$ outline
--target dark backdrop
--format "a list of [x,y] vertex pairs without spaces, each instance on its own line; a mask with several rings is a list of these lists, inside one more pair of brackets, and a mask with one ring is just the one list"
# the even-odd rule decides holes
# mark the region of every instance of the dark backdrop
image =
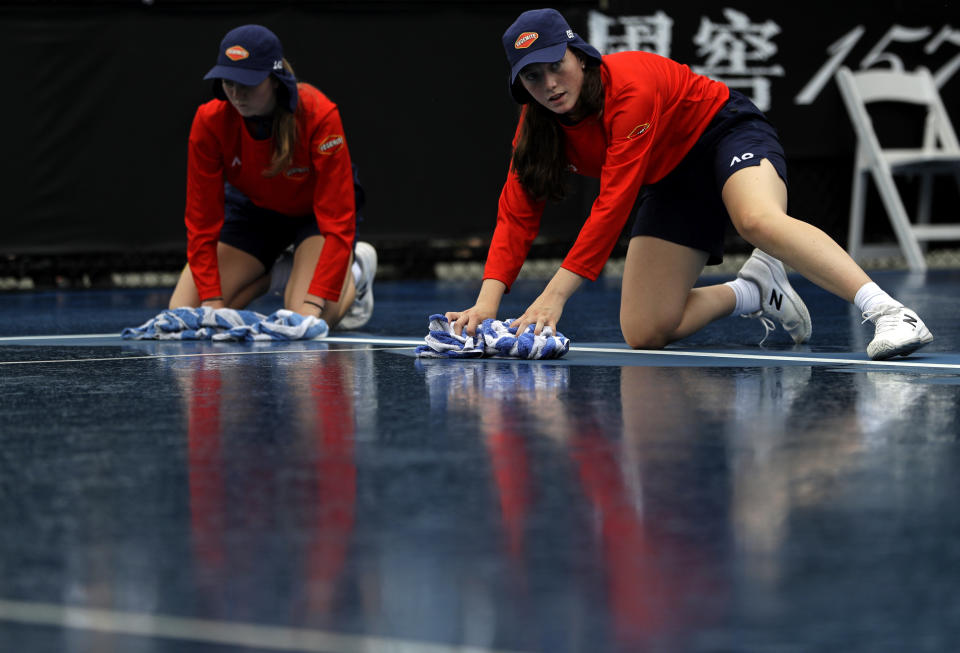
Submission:
[[[508,96],[500,35],[520,11],[543,5],[520,2],[220,2],[115,0],[107,2],[10,2],[0,5],[0,57],[7,63],[1,112],[7,144],[2,166],[4,234],[0,251],[6,255],[117,252],[182,251],[186,139],[195,107],[210,97],[210,86],[201,77],[214,62],[220,38],[230,28],[250,21],[267,25],[280,36],[299,77],[318,86],[340,106],[352,154],[369,198],[362,235],[375,242],[421,243],[433,239],[485,241],[492,231],[517,111]],[[589,11],[597,10],[610,19],[661,14],[670,18],[669,55],[685,64],[704,65],[724,47],[735,48],[734,38],[694,41],[713,27],[750,19],[740,36],[764,53],[730,78],[768,80],[770,98],[769,114],[781,132],[791,167],[791,211],[844,237],[854,140],[832,78],[818,85],[816,79],[841,63],[850,66],[924,65],[945,74],[942,91],[956,123],[960,84],[960,32],[960,15],[953,0],[861,3],[690,2],[662,4],[612,1],[553,3],[587,39]],[[545,239],[568,240],[581,225],[595,189],[591,182],[575,181],[570,201],[549,209]],[[895,24],[913,29],[889,39]],[[613,39],[623,28],[619,23],[607,33]]]

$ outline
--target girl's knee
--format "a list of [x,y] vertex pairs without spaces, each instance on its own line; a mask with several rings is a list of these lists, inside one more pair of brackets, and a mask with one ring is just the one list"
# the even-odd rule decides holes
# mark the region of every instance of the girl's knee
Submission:
[[784,228],[784,220],[788,218],[787,213],[777,210],[757,208],[740,212],[735,216],[731,214],[731,219],[739,235],[749,243],[757,247],[769,241],[775,234]]
[[635,321],[631,322],[621,319],[621,330],[625,341],[632,349],[661,349],[671,342],[671,335],[675,328],[671,328],[666,325],[653,322],[643,322]]

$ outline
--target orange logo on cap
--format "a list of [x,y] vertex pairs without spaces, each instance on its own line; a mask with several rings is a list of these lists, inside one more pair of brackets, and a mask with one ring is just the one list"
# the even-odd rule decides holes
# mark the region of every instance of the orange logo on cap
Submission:
[[231,60],[236,61],[248,58],[250,55],[246,49],[239,45],[235,45],[228,48],[225,52],[226,56]]
[[534,32],[524,32],[519,36],[514,45],[515,49],[524,49],[530,47],[539,37],[538,33]]
[[331,155],[339,151],[344,146],[344,140],[343,135],[335,134],[327,137],[317,146],[317,152],[323,155]]

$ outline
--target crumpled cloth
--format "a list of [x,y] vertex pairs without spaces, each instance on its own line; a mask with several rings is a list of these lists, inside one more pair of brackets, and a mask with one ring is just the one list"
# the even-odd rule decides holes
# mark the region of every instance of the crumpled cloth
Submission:
[[326,337],[330,331],[326,321],[313,316],[306,316],[284,309],[278,310],[268,316],[252,311],[223,308],[215,309],[208,307],[191,308],[183,307],[163,311],[140,326],[122,329],[121,337],[125,339],[146,340],[152,339],[159,340],[274,341],[306,340]]
[[428,358],[476,358],[493,357],[527,359],[556,359],[566,354],[570,345],[569,340],[559,332],[555,334],[550,326],[543,328],[540,335],[534,335],[535,325],[529,325],[521,335],[517,336],[515,327],[508,327],[513,319],[500,320],[486,319],[477,328],[475,336],[456,335],[446,317],[440,313],[429,316],[429,332],[425,339],[425,344],[416,348],[416,356]]

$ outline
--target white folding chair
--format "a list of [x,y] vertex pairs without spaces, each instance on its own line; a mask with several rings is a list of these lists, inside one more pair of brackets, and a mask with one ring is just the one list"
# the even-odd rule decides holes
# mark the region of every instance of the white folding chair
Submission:
[[[869,247],[863,243],[864,219],[868,175],[873,178],[901,250],[911,270],[922,271],[926,269],[923,242],[937,240],[960,240],[960,222],[931,224],[930,214],[934,176],[953,173],[960,189],[960,144],[930,72],[922,67],[910,72],[887,70],[870,70],[855,72],[842,66],[836,74],[836,80],[853,125],[857,138],[847,250],[853,258],[858,259]],[[900,102],[927,107],[921,146],[913,149],[883,149],[866,106],[873,102]],[[911,221],[895,181],[895,175],[915,175],[919,177],[918,204],[915,220]]]

